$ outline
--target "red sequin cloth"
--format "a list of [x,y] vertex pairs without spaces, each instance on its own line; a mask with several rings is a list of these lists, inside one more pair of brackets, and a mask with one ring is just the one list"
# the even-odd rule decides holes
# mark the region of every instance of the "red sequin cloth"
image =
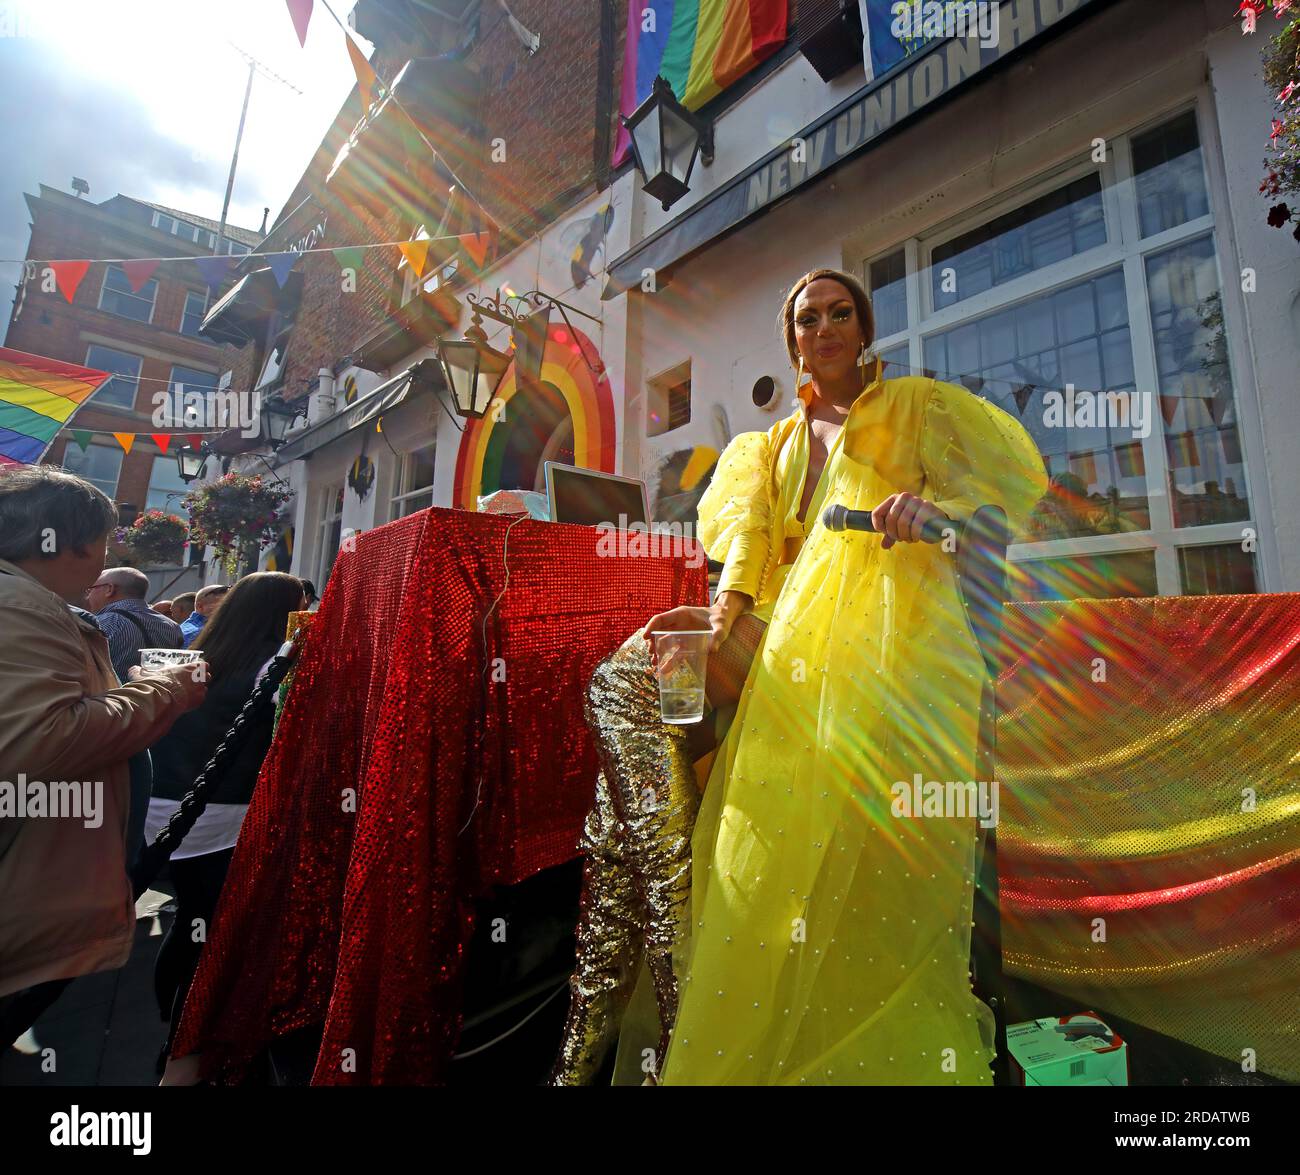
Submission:
[[173,1056],[202,1052],[205,1077],[236,1082],[272,1037],[323,1022],[324,1036],[312,1084],[439,1083],[442,1079],[460,1028],[462,966],[474,921],[474,899],[495,884],[510,884],[574,857],[584,817],[593,799],[598,762],[581,710],[585,685],[594,667],[655,613],[680,604],[708,604],[707,568],[679,556],[610,557],[596,529],[435,507],[358,537],[355,551],[341,553],[296,671],[294,685],[258,783],[175,1042]]

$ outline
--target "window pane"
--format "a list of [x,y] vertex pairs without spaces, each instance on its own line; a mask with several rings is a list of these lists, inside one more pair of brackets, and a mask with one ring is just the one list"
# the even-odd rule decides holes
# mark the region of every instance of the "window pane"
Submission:
[[876,338],[886,338],[908,328],[905,251],[899,250],[887,257],[873,262],[868,266],[868,287],[871,297],[876,329]]
[[[1021,542],[1145,530],[1150,525],[1145,467],[1132,415],[1133,359],[1119,270],[1060,288],[923,339],[924,367],[937,378],[962,385],[997,405],[1024,424],[1043,455],[1050,480],[1049,490],[1032,515]],[[1082,414],[1085,398],[1091,413]]]
[[134,407],[142,363],[142,358],[93,344],[88,348],[86,362],[87,367],[112,373],[113,377],[94,393],[93,400],[96,405],[112,405],[130,409]]
[[403,492],[408,493],[417,490],[432,487],[434,472],[434,447],[430,446],[407,455],[406,474]]
[[933,249],[931,256],[931,278],[934,309],[943,308],[1104,243],[1107,239],[1099,174],[1092,173]]
[[181,479],[175,455],[160,454],[154,458],[146,499],[146,509],[158,509],[188,520],[188,512],[182,505],[182,497],[193,488]]
[[150,320],[157,289],[157,280],[152,278],[143,284],[138,294],[132,290],[129,281],[120,267],[113,266],[107,270],[99,309],[144,323]]
[[1242,550],[1240,544],[1232,543],[1222,545],[1187,547],[1179,548],[1180,580],[1184,594],[1244,594],[1257,592],[1253,555]]
[[110,498],[115,500],[123,453],[119,447],[94,444],[89,445],[84,454],[77,443],[70,438],[66,445],[63,462],[63,468],[94,484]]
[[181,327],[181,333],[197,337],[199,328],[203,320],[204,314],[205,299],[203,295],[195,292],[187,292]]
[[909,345],[905,342],[899,345],[878,353],[883,363],[883,378],[890,379],[912,374],[909,369]]
[[1090,599],[1153,596],[1157,594],[1154,552],[1140,551],[1099,556],[1013,561],[1008,566],[1010,599],[1017,601],[1071,599]]
[[1160,415],[1163,422],[1175,526],[1183,527],[1242,520],[1250,516],[1224,328],[1219,280],[1212,238],[1208,235],[1147,258],[1146,268],[1160,390]]
[[217,427],[228,422],[218,420],[216,412],[208,402],[217,385],[218,375],[174,364],[171,370],[169,386],[168,421],[172,427]]
[[1133,137],[1132,150],[1141,233],[1144,238],[1208,214],[1209,206],[1198,134],[1194,112],[1190,111],[1164,125]]

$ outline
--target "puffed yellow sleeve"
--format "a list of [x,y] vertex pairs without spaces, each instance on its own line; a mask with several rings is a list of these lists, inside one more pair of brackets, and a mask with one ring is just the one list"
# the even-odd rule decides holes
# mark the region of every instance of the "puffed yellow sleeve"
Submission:
[[1041,453],[1025,428],[1007,412],[960,386],[936,380],[924,410],[920,456],[931,500],[952,519],[963,522],[982,505],[998,505],[1005,511],[1012,536],[1022,531],[1035,505],[1047,490],[1047,478]]
[[717,591],[735,590],[756,598],[771,544],[770,438],[766,432],[748,432],[735,436],[721,454],[709,485],[699,502],[697,535],[710,559],[724,564]]

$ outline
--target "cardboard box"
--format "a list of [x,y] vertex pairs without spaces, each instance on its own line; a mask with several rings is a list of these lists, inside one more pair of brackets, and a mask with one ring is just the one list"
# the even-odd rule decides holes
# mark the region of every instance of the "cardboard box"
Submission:
[[1129,1085],[1127,1044],[1092,1011],[1058,1018],[1049,1017],[1009,1026],[1006,1034],[1014,1082],[1028,1086],[1079,1086],[1086,1085],[1125,1086]]

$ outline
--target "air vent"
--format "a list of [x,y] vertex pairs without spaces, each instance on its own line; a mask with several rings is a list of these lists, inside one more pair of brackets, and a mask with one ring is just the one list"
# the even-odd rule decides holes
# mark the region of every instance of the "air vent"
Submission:
[[801,52],[823,80],[830,81],[854,67],[863,68],[863,33],[858,0],[807,0],[799,5],[797,35]]

